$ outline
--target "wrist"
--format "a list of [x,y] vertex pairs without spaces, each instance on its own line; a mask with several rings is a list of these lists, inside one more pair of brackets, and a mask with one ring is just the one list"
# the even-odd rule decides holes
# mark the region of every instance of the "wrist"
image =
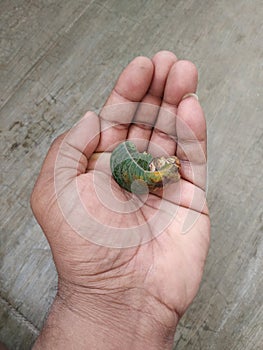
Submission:
[[[136,298],[132,291],[127,291],[120,293],[100,293],[97,291],[84,291],[78,287],[70,288],[63,286],[59,288],[58,294],[53,305],[45,327],[36,344],[35,349],[54,349],[58,350],[67,347],[74,349],[96,349],[134,349],[138,350],[143,349],[155,350],[160,349],[172,349],[175,330],[178,320],[177,315],[162,305],[158,305],[156,301],[147,296],[136,293]],[[48,342],[50,338],[57,342],[52,346]]]

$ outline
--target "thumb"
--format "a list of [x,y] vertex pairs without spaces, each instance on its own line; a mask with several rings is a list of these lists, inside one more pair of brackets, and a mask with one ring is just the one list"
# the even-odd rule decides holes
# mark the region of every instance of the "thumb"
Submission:
[[88,161],[91,156],[97,147],[99,142],[100,136],[100,125],[98,116],[94,113],[88,112],[65,136],[59,146],[54,166],[54,170],[59,173],[63,172],[63,179],[71,179],[78,175],[86,172]]
[[98,116],[94,113],[88,111],[83,118],[68,131],[57,138],[52,144],[45,159],[31,196],[31,206],[35,215],[45,209],[51,198],[54,198],[56,184],[58,189],[63,189],[69,181],[81,173],[85,173],[88,163],[89,158],[95,150],[99,142],[100,136],[100,125]]

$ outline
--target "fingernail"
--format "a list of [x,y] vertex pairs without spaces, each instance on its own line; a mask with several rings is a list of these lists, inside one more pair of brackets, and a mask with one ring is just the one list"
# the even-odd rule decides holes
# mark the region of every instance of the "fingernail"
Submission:
[[194,97],[198,102],[199,99],[197,95],[198,94],[192,93],[188,93],[186,94],[182,97],[182,101],[183,100],[189,97]]

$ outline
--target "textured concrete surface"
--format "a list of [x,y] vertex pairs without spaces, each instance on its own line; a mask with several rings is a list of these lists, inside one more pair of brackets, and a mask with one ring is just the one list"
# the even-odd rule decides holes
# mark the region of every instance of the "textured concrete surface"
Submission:
[[206,114],[208,126],[209,176],[208,197],[212,222],[212,241],[203,281],[198,295],[178,326],[174,349],[205,350],[262,350],[263,298],[262,259],[263,255],[262,230],[262,151],[263,147],[262,102],[262,16],[262,2],[258,0],[221,1],[199,0],[110,1],[58,0],[0,0],[0,31],[1,47],[0,51],[1,189],[0,279],[0,340],[11,349],[29,349],[42,326],[56,291],[56,274],[48,245],[29,208],[29,196],[42,161],[52,139],[79,119],[86,110],[101,107],[122,68],[136,55],[150,56],[162,49],[172,50],[180,58],[192,60],[199,68],[200,80],[198,93]]

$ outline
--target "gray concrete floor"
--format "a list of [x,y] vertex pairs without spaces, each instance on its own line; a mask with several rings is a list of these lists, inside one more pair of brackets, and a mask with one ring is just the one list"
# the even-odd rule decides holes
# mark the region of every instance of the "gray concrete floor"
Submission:
[[42,326],[49,307],[56,292],[56,275],[49,248],[39,227],[32,216],[29,205],[29,197],[42,161],[52,139],[79,119],[87,110],[101,107],[121,70],[136,55],[150,56],[162,49],[172,50],[180,58],[192,60],[199,68],[200,80],[198,93],[206,114],[208,127],[209,175],[208,197],[212,223],[212,242],[203,280],[198,296],[181,321],[175,337],[175,349],[250,350],[262,349],[263,300],[262,255],[262,151],[263,147],[262,129],[262,41],[262,2],[258,0],[224,0],[220,1],[200,0],[156,1],[48,0],[0,0],[1,22],[0,79],[1,167],[0,304],[0,339],[11,349],[29,349]]

